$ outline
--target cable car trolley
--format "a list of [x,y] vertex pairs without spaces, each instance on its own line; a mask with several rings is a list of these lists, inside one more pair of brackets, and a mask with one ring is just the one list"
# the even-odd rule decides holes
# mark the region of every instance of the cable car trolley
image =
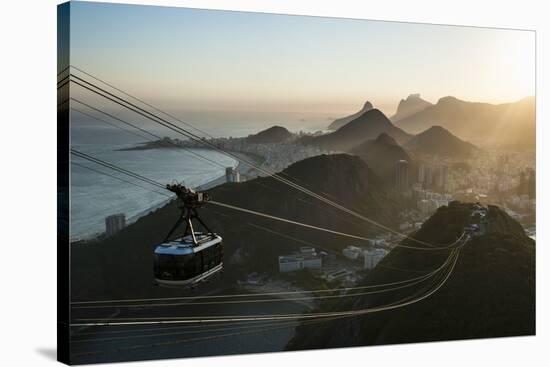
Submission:
[[[223,262],[222,238],[210,230],[199,216],[197,210],[209,201],[208,194],[201,192],[197,192],[180,184],[170,184],[165,187],[177,195],[178,207],[181,211],[181,215],[164,240],[154,251],[154,274],[157,284],[164,286],[192,286],[222,270]],[[185,229],[181,237],[172,238],[172,235],[181,224],[185,224]],[[193,222],[199,222],[205,232],[196,231]]]

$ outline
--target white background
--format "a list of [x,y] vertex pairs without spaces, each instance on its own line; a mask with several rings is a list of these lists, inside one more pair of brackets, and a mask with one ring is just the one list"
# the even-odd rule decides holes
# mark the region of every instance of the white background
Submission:
[[[0,260],[0,303],[2,320],[0,324],[0,364],[4,366],[38,366],[55,364],[56,347],[56,93],[56,0],[21,1],[13,0],[1,4],[0,59],[1,127],[0,138],[1,178],[0,225],[2,250]],[[501,366],[548,365],[550,340],[548,297],[548,253],[545,249],[548,236],[548,217],[541,208],[549,208],[548,195],[542,189],[548,186],[548,170],[543,168],[550,150],[542,142],[549,139],[545,125],[548,112],[549,19],[545,1],[417,0],[344,1],[268,0],[156,1],[130,1],[138,3],[297,14],[466,25],[537,29],[537,179],[538,229],[537,270],[537,337],[530,337],[328,350],[320,351],[172,360],[133,363],[133,365],[170,366],[206,366],[217,365],[246,367],[260,364],[264,367],[286,365],[331,366],[337,364],[380,366],[406,365],[437,366],[497,365]]]

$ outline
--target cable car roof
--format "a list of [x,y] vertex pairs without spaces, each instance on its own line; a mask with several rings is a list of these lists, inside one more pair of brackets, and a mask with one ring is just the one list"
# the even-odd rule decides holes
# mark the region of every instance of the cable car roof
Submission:
[[155,254],[178,255],[184,255],[196,253],[215,244],[221,243],[222,239],[219,235],[211,234],[195,233],[199,246],[193,246],[193,240],[191,235],[185,236],[185,237],[173,240],[160,244],[155,250]]

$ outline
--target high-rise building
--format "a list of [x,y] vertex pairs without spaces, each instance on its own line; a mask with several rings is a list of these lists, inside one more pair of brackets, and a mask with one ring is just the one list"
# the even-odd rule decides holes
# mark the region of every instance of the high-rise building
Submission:
[[396,186],[397,190],[402,191],[406,191],[408,188],[408,178],[409,170],[408,172],[409,166],[408,161],[404,160],[400,160],[396,162],[396,172],[395,176],[396,180]]
[[125,219],[125,215],[121,213],[120,214],[116,214],[109,216],[105,218],[106,232],[107,236],[110,236],[118,232],[123,229],[126,225]]
[[232,167],[227,167],[226,170],[226,182],[240,182],[240,175],[239,171]]
[[440,165],[437,169],[435,173],[435,184],[437,187],[444,188],[446,187],[448,181],[448,177],[449,171],[448,166],[444,165]]
[[427,166],[429,167],[426,167],[425,179],[424,183],[425,187],[429,187],[432,186],[434,179],[434,172],[433,167]]
[[420,164],[418,171],[418,182],[422,184],[425,182],[426,170],[426,165],[424,164]]

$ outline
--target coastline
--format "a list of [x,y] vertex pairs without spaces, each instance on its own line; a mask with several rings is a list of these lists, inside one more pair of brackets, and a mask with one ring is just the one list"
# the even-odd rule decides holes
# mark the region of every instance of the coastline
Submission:
[[[131,225],[141,218],[158,209],[167,205],[173,201],[176,197],[170,197],[143,210],[133,215],[126,218],[126,226]],[[234,167],[239,173],[242,179],[246,180],[257,177],[257,174],[253,173],[258,170],[238,160]],[[221,175],[196,187],[195,189],[202,191],[211,189],[226,182],[225,172]],[[97,239],[105,235],[105,231],[97,231],[97,232],[76,236],[70,239],[70,243],[76,243],[82,241],[88,241]],[[252,162],[257,165],[261,165],[262,161],[261,157],[246,153],[232,151],[231,153],[242,159]]]

